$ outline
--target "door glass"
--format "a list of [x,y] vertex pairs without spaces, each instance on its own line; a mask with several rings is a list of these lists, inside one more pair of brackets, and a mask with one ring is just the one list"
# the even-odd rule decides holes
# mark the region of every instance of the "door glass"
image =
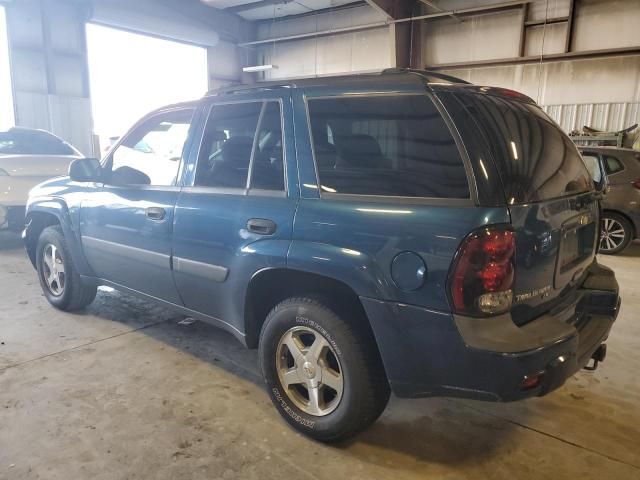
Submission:
[[251,188],[268,190],[284,191],[284,175],[282,129],[282,121],[279,102],[266,102],[259,126],[251,178]]
[[128,135],[120,146],[111,154],[111,179],[109,183],[116,185],[143,185],[170,186],[176,184],[179,167],[193,112],[193,109],[183,109],[159,114],[149,119]]
[[597,156],[589,154],[583,154],[583,159],[586,166],[594,182],[598,183],[602,180],[602,176],[599,164],[599,160]]
[[465,167],[453,137],[444,120],[431,100],[425,95],[390,95],[382,96],[317,99],[308,101],[315,158],[322,192],[354,194],[417,197],[466,198],[470,196]]
[[610,156],[604,156],[605,161],[604,163],[607,174],[612,174],[617,173],[625,169],[622,164],[617,158]]
[[198,160],[198,166],[195,182],[196,186],[232,188],[246,188],[255,134],[263,102],[252,102],[214,106],[206,126]]

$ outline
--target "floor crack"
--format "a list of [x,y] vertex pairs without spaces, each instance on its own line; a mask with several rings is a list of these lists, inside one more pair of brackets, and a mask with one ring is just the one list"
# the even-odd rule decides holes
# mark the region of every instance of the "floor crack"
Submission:
[[1,372],[43,359],[76,350],[108,340],[130,334],[168,322],[171,319],[167,319],[149,324],[127,331],[116,334],[100,339],[58,351],[47,354],[3,367],[0,367],[0,372]]

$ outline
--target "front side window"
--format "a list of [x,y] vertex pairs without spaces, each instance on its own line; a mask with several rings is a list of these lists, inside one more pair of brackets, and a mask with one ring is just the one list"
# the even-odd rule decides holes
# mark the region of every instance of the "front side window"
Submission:
[[199,155],[195,186],[245,189],[249,180],[249,170],[252,169],[250,187],[255,189],[284,190],[284,179],[281,107],[277,101],[214,105],[207,123]]
[[444,120],[430,98],[425,95],[381,95],[381,96],[310,99],[308,105],[315,156],[321,191],[350,194],[442,198],[469,198],[470,194],[464,165],[453,137]]
[[111,155],[111,178],[109,183],[115,185],[138,185],[171,186],[176,184],[179,167],[193,114],[193,109],[185,109],[161,113],[149,119],[129,134]]

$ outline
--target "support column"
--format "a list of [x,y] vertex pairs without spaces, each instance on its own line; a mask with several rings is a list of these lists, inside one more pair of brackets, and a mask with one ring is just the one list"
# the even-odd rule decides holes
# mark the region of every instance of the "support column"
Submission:
[[89,88],[87,52],[85,34],[86,8],[78,3],[64,2],[57,0],[23,0],[6,4],[7,26],[16,125],[48,130],[73,144],[86,155],[93,155],[92,126],[92,117]]

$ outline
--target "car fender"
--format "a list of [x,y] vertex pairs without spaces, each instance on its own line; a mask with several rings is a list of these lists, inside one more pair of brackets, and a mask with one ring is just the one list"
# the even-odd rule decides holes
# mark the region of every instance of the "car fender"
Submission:
[[93,273],[84,255],[80,238],[79,221],[79,208],[70,209],[64,200],[56,197],[39,197],[30,201],[27,206],[26,217],[26,227],[23,235],[30,258],[35,268],[35,254],[30,251],[28,242],[33,241],[37,242],[37,238],[33,238],[35,226],[33,220],[38,213],[45,214],[55,217],[61,227],[73,262],[80,275],[85,276],[93,276]]
[[323,243],[293,240],[287,258],[287,268],[322,275],[344,283],[352,289],[358,296],[382,299],[393,298],[394,286],[390,284],[388,278],[381,269],[378,262],[366,253]]

